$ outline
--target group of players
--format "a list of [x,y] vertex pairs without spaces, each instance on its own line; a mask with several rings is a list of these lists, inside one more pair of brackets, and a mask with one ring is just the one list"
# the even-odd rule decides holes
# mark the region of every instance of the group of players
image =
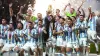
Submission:
[[[78,15],[77,13],[77,17],[73,15],[74,16],[68,16],[65,18],[59,15],[60,11],[58,8],[56,11],[56,16],[52,17],[54,16],[49,12],[51,11],[47,11],[47,18],[43,19],[41,19],[42,14],[40,13],[37,14],[38,16],[36,20],[30,21],[32,20],[28,17],[31,15],[27,15],[25,20],[19,19],[17,20],[20,22],[17,22],[17,27],[15,30],[12,23],[7,24],[7,22],[5,18],[2,18],[2,24],[0,26],[0,44],[1,52],[4,53],[6,51],[12,51],[10,50],[17,51],[19,54],[19,56],[24,56],[24,51],[27,51],[31,53],[29,54],[34,54],[36,56],[42,56],[43,52],[43,41],[44,43],[42,35],[43,33],[47,34],[46,28],[45,25],[45,20],[48,20],[50,22],[49,29],[49,38],[52,38],[57,39],[52,44],[59,48],[62,54],[60,55],[67,56],[65,55],[71,56],[71,55],[73,48],[74,48],[77,55],[78,56],[82,55],[81,54],[81,52],[83,56],[88,56],[89,50],[89,42],[87,41],[91,41],[94,42],[97,50],[96,50],[98,53],[98,48],[97,44],[98,46],[96,39],[97,41],[96,30],[96,19],[99,17],[97,16],[92,12],[91,11],[90,7],[89,10],[90,14],[88,18],[89,19],[85,19],[85,16],[80,13],[80,11],[78,11],[80,14]],[[28,8],[28,13],[26,14],[32,14],[32,9]],[[42,46],[37,47],[37,43],[41,43]],[[75,9],[71,8],[71,12],[72,11]],[[38,53],[40,50],[40,55],[38,55]],[[84,49],[85,51],[82,50]]]

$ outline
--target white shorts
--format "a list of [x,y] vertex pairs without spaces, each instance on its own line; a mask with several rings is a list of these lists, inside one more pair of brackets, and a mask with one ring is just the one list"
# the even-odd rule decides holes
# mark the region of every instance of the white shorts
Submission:
[[79,48],[79,47],[78,43],[67,43],[67,48]]
[[63,41],[62,46],[65,47],[67,46],[67,41]]
[[80,38],[79,41],[80,46],[87,46],[87,38]]
[[63,46],[63,39],[61,38],[57,38],[57,40],[56,45],[59,46]]
[[87,30],[89,31],[87,31],[88,37],[88,39],[94,39],[92,40],[97,39],[96,35],[96,31]]
[[9,51],[10,49],[15,47],[15,44],[5,44],[3,48],[2,47],[2,51]]
[[3,46],[4,44],[3,39],[0,39],[0,46]]
[[20,44],[16,45],[13,49],[14,50],[21,50],[23,46],[22,44]]
[[37,46],[33,43],[30,43],[28,42],[21,48],[25,50],[25,51],[29,51],[30,47],[33,52],[34,50],[36,47]]

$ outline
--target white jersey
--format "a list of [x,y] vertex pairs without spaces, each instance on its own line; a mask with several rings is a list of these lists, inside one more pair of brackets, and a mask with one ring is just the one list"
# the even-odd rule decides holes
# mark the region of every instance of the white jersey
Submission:
[[15,44],[16,42],[14,36],[14,31],[6,31],[5,33],[6,39],[6,43],[9,44]]
[[31,42],[32,43],[37,41],[37,38],[35,37],[37,34],[37,30],[35,29],[29,30],[31,29],[26,29],[24,33],[27,37],[28,38],[28,42]]
[[25,44],[25,37],[23,36],[22,38],[22,34],[25,34],[23,32],[25,31],[18,29],[17,28],[14,32],[14,34],[16,34],[18,38],[20,41],[20,43],[18,40],[17,44]]
[[8,31],[8,25],[2,25],[1,23],[0,28],[0,32],[1,38],[4,38],[4,34],[7,29]]

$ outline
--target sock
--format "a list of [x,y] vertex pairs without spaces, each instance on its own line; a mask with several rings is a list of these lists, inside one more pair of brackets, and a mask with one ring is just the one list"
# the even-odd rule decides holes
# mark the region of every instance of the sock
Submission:
[[58,56],[61,56],[63,54],[59,53]]
[[84,45],[83,50],[83,55],[86,55],[85,50],[86,52],[86,47]]
[[75,49],[73,47],[72,51],[73,49],[72,53],[75,53]]
[[64,54],[61,54],[61,56],[64,56]]
[[18,53],[16,53],[16,56],[18,56]]
[[99,49],[98,51],[98,45],[99,44],[95,43],[96,50],[98,53]]
[[52,48],[50,46],[49,51],[49,56],[53,55],[52,54]]
[[77,52],[77,56],[80,56],[80,52]]
[[86,56],[89,56],[89,52],[86,51]]
[[80,51],[80,56],[84,56],[82,51],[81,53]]
[[52,56],[55,56],[55,48],[53,48],[53,52]]
[[71,56],[71,52],[69,52],[68,51],[67,56]]

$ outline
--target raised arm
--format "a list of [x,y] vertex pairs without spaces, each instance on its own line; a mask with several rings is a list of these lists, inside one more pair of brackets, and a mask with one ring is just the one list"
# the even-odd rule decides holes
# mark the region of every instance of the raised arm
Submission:
[[23,16],[22,15],[22,9],[25,7],[21,6],[19,11],[17,15]]
[[83,4],[84,4],[85,0],[82,0],[82,2],[80,6],[78,7],[77,11],[79,11]]
[[83,9],[82,8],[82,13],[85,19],[85,13]]
[[91,7],[88,8],[89,14],[88,13],[87,23],[89,19],[91,16],[92,18],[91,12],[92,14]]
[[14,4],[10,3],[9,5],[9,9],[10,17],[14,16],[13,15],[13,11],[12,6]]
[[69,2],[66,6],[65,4],[64,11],[65,11],[68,6],[71,8],[71,6]]

